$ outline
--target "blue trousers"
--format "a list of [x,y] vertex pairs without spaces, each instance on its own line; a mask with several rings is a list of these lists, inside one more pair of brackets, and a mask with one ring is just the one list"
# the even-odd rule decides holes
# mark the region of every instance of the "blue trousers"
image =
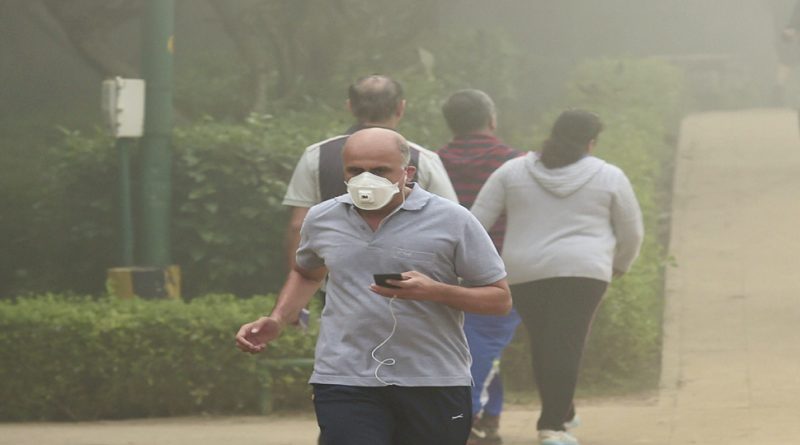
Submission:
[[473,416],[483,411],[484,415],[497,416],[501,414],[503,403],[503,390],[502,381],[494,363],[500,359],[503,350],[512,339],[521,319],[515,309],[510,314],[503,316],[490,316],[465,313],[464,329],[472,357],[471,371],[474,385],[472,389],[472,410]]

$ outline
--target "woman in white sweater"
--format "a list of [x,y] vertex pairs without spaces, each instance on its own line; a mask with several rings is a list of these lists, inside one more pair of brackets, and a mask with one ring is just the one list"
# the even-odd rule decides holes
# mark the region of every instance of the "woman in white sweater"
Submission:
[[492,174],[481,190],[471,210],[481,223],[488,229],[504,211],[508,218],[503,253],[515,306],[529,333],[535,382],[540,394],[542,409],[537,428],[541,445],[576,445],[578,441],[564,430],[577,422],[573,400],[583,350],[595,313],[611,279],[627,272],[639,252],[643,236],[641,212],[630,182],[620,169],[591,155],[602,126],[596,114],[582,110],[567,110],[558,117],[541,151],[508,161]]

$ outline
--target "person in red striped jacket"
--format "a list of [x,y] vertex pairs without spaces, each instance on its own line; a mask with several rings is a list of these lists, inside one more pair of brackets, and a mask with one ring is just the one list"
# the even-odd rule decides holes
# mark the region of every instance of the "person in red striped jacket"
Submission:
[[[454,92],[445,102],[442,109],[447,124],[454,136],[452,140],[437,152],[442,161],[462,206],[470,208],[483,184],[493,172],[508,160],[518,157],[525,153],[505,145],[495,134],[497,117],[495,105],[489,95],[473,88]],[[514,310],[503,317],[465,313],[464,329],[473,359],[471,369],[474,383],[472,396],[473,414],[473,426],[468,445],[499,445],[502,441],[498,433],[499,419],[503,404],[503,389],[498,366],[502,351],[512,339],[521,319]],[[505,229],[505,221],[502,217],[488,232],[497,249],[501,253]]]

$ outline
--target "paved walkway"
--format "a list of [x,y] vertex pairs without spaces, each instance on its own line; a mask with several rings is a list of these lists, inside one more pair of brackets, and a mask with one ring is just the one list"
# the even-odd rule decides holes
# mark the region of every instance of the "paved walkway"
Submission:
[[[671,253],[679,266],[668,271],[662,381],[659,394],[650,399],[591,402],[578,405],[584,425],[576,432],[583,445],[705,445],[800,444],[800,266],[800,140],[795,113],[783,110],[759,110],[702,114],[689,117],[683,124],[675,183]],[[270,445],[313,444],[317,429],[312,417],[289,417],[210,419],[203,418],[68,424],[0,424],[0,445],[148,445],[244,443]],[[535,409],[514,406],[504,414],[502,430],[506,445],[534,445]]]

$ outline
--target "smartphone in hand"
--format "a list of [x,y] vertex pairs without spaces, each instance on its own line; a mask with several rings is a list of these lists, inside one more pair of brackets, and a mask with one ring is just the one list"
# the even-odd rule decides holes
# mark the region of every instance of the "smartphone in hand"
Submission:
[[383,287],[392,288],[399,288],[398,286],[392,285],[387,283],[386,280],[403,280],[402,274],[398,273],[391,273],[387,274],[374,274],[373,276],[376,284]]

